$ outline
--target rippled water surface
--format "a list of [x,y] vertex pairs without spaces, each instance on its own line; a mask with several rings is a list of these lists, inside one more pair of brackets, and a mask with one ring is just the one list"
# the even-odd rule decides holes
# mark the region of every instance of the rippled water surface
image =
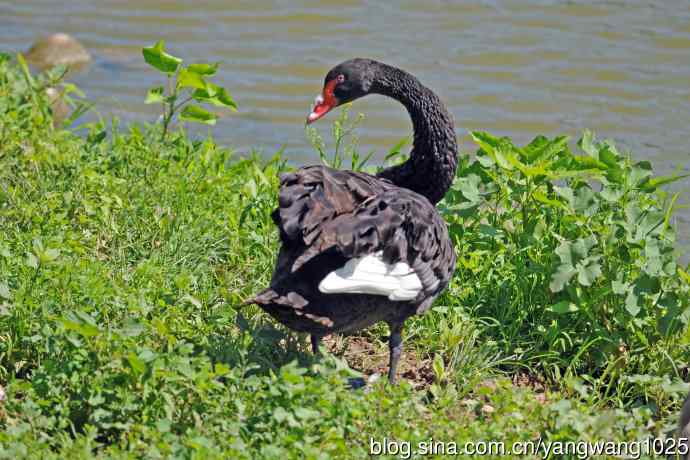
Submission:
[[[649,159],[661,174],[690,167],[690,1],[569,1],[553,0],[360,2],[348,0],[300,2],[256,0],[240,1],[175,2],[159,0],[107,0],[91,1],[23,0],[0,2],[0,50],[25,51],[36,38],[52,31],[74,34],[97,58],[76,80],[104,115],[115,114],[126,120],[154,120],[155,111],[142,103],[147,87],[158,83],[157,76],[143,65],[140,48],[163,37],[173,53],[192,61],[223,61],[219,78],[232,92],[241,110],[222,119],[214,130],[215,137],[244,151],[256,147],[268,155],[283,145],[296,163],[316,161],[304,135],[304,120],[312,99],[321,88],[323,76],[332,65],[354,56],[367,56],[406,68],[439,93],[454,114],[463,145],[469,148],[465,134],[468,129],[481,129],[526,142],[535,135],[577,134],[588,127],[630,149],[636,159]],[[367,114],[360,132],[362,146],[382,152],[408,133],[410,127],[402,108],[379,96],[356,102],[355,110]],[[678,214],[682,243],[688,247],[688,209]],[[689,189],[687,181],[675,189]]]

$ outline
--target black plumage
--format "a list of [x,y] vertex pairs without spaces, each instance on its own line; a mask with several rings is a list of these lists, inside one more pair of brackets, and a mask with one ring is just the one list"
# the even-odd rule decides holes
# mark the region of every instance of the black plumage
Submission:
[[[368,94],[382,94],[400,101],[407,109],[413,122],[414,143],[409,160],[401,165],[385,169],[376,176],[360,172],[342,171],[322,166],[308,166],[281,176],[279,206],[272,215],[279,230],[282,243],[270,286],[247,302],[259,305],[277,320],[293,330],[311,333],[315,352],[320,338],[328,334],[360,330],[380,321],[388,322],[391,330],[389,380],[395,381],[396,369],[402,346],[401,334],[404,321],[411,315],[423,313],[447,286],[454,270],[455,254],[444,222],[435,207],[451,185],[457,165],[457,147],[452,118],[437,96],[407,72],[370,59],[353,59],[337,66],[326,75],[323,94],[309,121],[319,118],[333,107]],[[325,294],[319,291],[319,283],[331,272],[343,266],[350,259],[378,252],[382,251],[385,263],[406,262],[418,276],[422,286],[415,299],[403,301],[393,301],[382,295],[364,294]]]

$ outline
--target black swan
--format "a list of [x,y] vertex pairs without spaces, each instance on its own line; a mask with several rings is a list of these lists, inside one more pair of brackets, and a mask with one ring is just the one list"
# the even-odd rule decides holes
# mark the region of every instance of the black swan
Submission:
[[324,88],[307,120],[311,124],[333,108],[369,94],[381,94],[397,100],[405,106],[413,122],[414,142],[408,162],[385,169],[375,176],[361,172],[343,171],[321,166],[307,166],[280,176],[279,206],[271,216],[279,229],[282,243],[270,286],[245,303],[256,303],[278,321],[295,331],[311,333],[312,349],[317,354],[320,339],[327,334],[359,330],[383,320],[390,326],[389,382],[394,383],[402,346],[403,323],[410,316],[425,312],[448,284],[454,270],[456,257],[445,223],[435,208],[452,183],[457,165],[457,145],[452,118],[439,97],[406,71],[369,59],[356,58],[338,65],[326,74]]

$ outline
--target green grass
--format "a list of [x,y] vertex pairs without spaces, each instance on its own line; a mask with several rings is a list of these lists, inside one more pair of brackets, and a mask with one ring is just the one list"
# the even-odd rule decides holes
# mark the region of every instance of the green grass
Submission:
[[[162,143],[160,126],[122,128],[95,122],[81,136],[51,127],[49,106],[43,95],[44,77],[30,78],[5,57],[0,58],[0,383],[7,395],[0,403],[0,458],[366,458],[371,438],[404,441],[465,441],[584,440],[637,440],[665,436],[672,430],[685,393],[690,350],[688,269],[675,265],[673,230],[668,224],[674,200],[663,193],[647,162],[637,163],[586,133],[574,155],[563,138],[537,140],[522,149],[484,133],[472,133],[480,149],[475,159],[463,158],[454,188],[442,205],[460,259],[452,284],[427,315],[409,320],[404,365],[423,367],[429,376],[392,387],[381,380],[365,390],[350,390],[345,383],[352,372],[341,355],[314,359],[301,339],[282,328],[255,307],[238,308],[241,301],[268,284],[279,238],[269,215],[275,205],[278,172],[287,168],[285,158],[243,158],[209,140],[192,140],[179,130]],[[367,371],[385,363],[384,328],[379,326],[346,341],[341,354]],[[367,344],[376,354],[369,362],[351,350],[354,343]]]

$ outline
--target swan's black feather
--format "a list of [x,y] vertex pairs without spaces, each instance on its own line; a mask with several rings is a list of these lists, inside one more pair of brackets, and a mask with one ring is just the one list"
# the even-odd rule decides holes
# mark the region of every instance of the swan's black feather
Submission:
[[[271,284],[272,296],[258,295],[255,300],[261,305],[283,310],[287,308],[300,311],[295,320],[304,322],[303,312],[307,312],[320,319],[336,317],[341,321],[333,321],[333,332],[348,328],[347,312],[352,311],[358,318],[364,314],[351,306],[367,296],[359,294],[339,295],[326,295],[318,292],[318,284],[329,272],[341,266],[349,259],[383,251],[384,261],[390,264],[405,262],[417,273],[423,287],[415,300],[408,302],[394,302],[379,296],[380,306],[391,311],[394,315],[420,313],[432,303],[424,301],[435,298],[448,284],[455,265],[455,255],[445,223],[433,205],[424,197],[410,190],[399,187],[369,174],[335,170],[324,166],[310,166],[282,175],[278,207],[273,214],[283,243]],[[323,321],[318,321],[312,326],[323,333]],[[372,318],[380,318],[381,314],[372,311]],[[303,330],[311,331],[305,323]]]
[[[277,276],[291,276],[310,260],[328,250],[335,249],[339,255],[349,259],[383,251],[384,261],[389,264],[405,262],[419,274],[423,288],[419,295],[418,300],[435,295],[448,284],[455,261],[455,256],[445,224],[434,206],[424,197],[410,190],[398,187],[368,174],[334,170],[323,166],[310,166],[291,174],[281,182],[280,203],[291,203],[275,210],[284,245],[293,246],[292,254],[299,252],[288,273]],[[295,193],[303,188],[305,183],[309,183],[312,188],[309,194]],[[290,223],[289,231],[283,223]]]

